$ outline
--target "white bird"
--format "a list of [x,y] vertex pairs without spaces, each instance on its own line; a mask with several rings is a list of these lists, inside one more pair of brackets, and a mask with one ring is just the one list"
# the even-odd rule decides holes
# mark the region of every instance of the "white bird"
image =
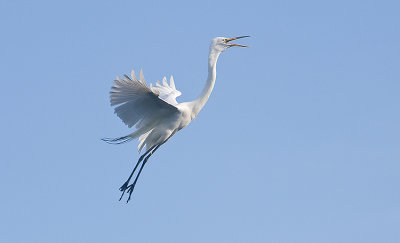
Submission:
[[[117,106],[114,113],[129,127],[136,125],[136,130],[132,133],[126,136],[112,139],[108,137],[102,140],[114,144],[119,144],[127,142],[138,137],[139,143],[138,148],[139,152],[146,146],[146,151],[139,159],[128,179],[120,188],[122,194],[119,200],[121,200],[125,192],[130,193],[127,202],[131,199],[132,193],[144,166],[152,154],[163,144],[170,139],[173,135],[186,126],[196,117],[207,101],[213,89],[216,78],[216,65],[219,55],[224,51],[233,46],[248,47],[244,45],[230,43],[230,41],[250,36],[243,36],[234,38],[216,37],[211,41],[208,60],[208,76],[206,84],[198,98],[190,102],[178,103],[175,98],[182,94],[175,87],[174,81],[172,75],[168,84],[166,78],[163,79],[161,85],[158,81],[155,86],[147,86],[142,70],[140,72],[139,80],[132,69],[131,78],[125,75],[122,80],[119,76],[114,82],[114,86],[111,88],[110,97],[111,106]],[[129,185],[131,179],[141,162],[142,163],[134,181]]]

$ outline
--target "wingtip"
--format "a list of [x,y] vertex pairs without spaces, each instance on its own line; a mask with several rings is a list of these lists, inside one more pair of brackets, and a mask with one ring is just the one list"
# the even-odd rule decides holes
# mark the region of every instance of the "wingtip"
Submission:
[[137,79],[134,69],[132,69],[131,72],[131,76],[133,80],[137,80]]
[[170,85],[175,91],[176,89],[174,81],[172,74],[170,77]]
[[141,81],[144,83],[146,83],[145,80],[144,76],[143,71],[144,70],[140,69],[140,74],[139,72],[140,80]]

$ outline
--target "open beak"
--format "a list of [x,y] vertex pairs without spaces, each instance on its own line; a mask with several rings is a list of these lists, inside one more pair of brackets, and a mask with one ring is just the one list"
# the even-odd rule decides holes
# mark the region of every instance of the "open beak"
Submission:
[[[227,38],[226,37],[226,42],[229,42],[234,40],[244,38],[249,37],[251,36],[239,36],[241,37]],[[247,46],[233,43],[228,43],[229,46],[234,46],[245,47],[249,47]]]

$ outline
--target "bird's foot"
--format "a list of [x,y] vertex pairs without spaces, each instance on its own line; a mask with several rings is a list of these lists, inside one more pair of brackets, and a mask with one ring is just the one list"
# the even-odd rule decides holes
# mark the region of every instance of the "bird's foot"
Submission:
[[119,190],[122,191],[122,194],[119,200],[121,200],[125,193],[125,192],[129,193],[129,196],[127,200],[127,204],[130,201],[131,197],[132,194],[135,187],[135,182],[128,186],[129,181],[126,181],[120,188]]
[[121,198],[120,196],[119,202],[121,200],[125,192],[128,188],[128,186],[129,180],[127,180],[119,189],[122,193]]
[[128,189],[127,192],[128,194],[129,192],[129,196],[126,203],[128,203],[130,201],[132,193],[133,193],[135,186],[136,183],[135,182],[133,183],[130,185],[129,185],[127,189]]
[[129,181],[127,181],[118,189],[123,192],[128,188],[128,185]]

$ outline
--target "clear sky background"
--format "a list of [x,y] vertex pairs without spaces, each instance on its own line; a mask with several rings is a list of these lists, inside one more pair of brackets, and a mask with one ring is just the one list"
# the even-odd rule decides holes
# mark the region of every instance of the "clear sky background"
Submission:
[[[400,242],[400,126],[400,32],[399,1],[159,1],[0,1],[1,48],[0,59],[2,113],[1,117],[0,210],[0,242],[101,242],[191,242],[195,243],[292,242],[318,243],[323,242]],[[196,120],[160,148],[145,167],[131,203],[119,202],[119,188],[126,179],[138,158],[136,141],[118,146],[107,145],[99,138],[121,136],[131,132],[112,112],[108,93],[115,76],[142,68],[148,83],[173,74],[177,88],[182,92],[179,102],[191,100],[199,94],[207,76],[207,57],[210,40],[217,36],[233,37],[241,35],[253,36],[236,43],[247,44],[252,48],[231,48],[220,56],[217,68],[217,81],[210,99]]]

